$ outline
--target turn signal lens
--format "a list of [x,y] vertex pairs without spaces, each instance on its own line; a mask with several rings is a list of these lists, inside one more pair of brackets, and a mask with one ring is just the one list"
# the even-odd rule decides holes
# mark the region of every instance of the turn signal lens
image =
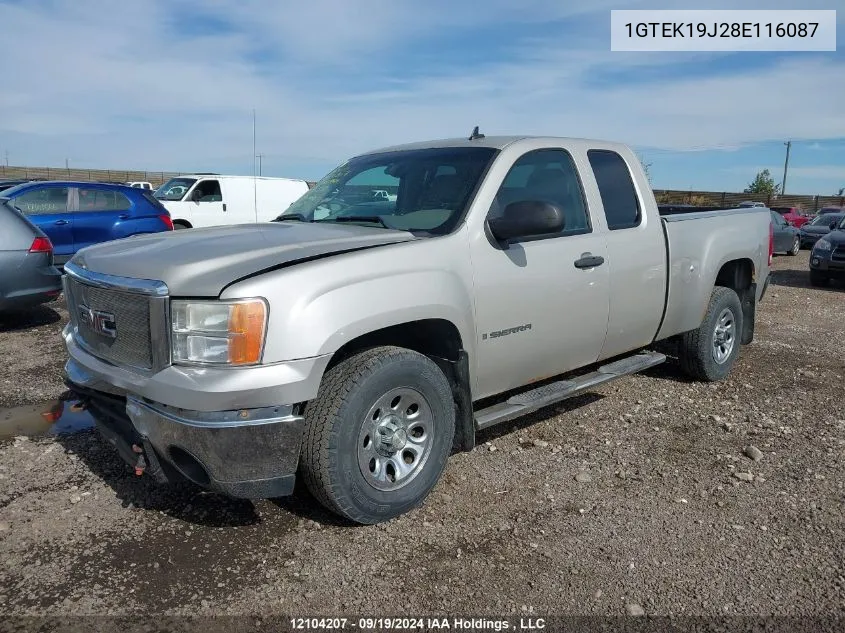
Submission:
[[229,324],[229,362],[234,365],[253,364],[259,362],[264,338],[266,311],[264,301],[254,301],[254,302],[234,304],[230,313]]

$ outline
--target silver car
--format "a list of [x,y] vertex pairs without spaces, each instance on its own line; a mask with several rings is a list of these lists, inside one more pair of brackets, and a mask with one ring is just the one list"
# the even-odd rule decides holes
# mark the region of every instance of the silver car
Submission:
[[10,204],[7,199],[0,198],[0,312],[27,308],[56,299],[62,292],[61,273],[53,266],[53,247],[48,237]]

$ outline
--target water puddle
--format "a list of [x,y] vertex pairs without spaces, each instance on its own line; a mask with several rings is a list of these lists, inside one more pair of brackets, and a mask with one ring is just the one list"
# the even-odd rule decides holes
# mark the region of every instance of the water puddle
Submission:
[[88,411],[73,410],[78,403],[74,400],[57,400],[48,403],[8,408],[0,408],[0,441],[11,439],[18,436],[58,435],[77,432],[93,428],[94,423]]

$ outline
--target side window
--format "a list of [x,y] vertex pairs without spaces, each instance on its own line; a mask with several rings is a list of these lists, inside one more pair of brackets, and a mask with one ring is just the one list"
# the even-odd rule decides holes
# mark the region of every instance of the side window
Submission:
[[14,198],[13,205],[26,215],[55,214],[65,213],[67,211],[68,193],[68,188],[64,187],[48,187],[28,191]]
[[123,193],[116,191],[85,188],[79,188],[78,193],[78,208],[80,212],[124,211],[131,208],[131,202]]
[[192,195],[194,201],[203,202],[222,202],[222,194],[219,181],[215,180],[204,180],[197,184]]
[[528,152],[517,160],[507,174],[496,196],[491,212],[493,216],[500,215],[510,203],[525,201],[544,201],[559,207],[563,213],[565,221],[563,235],[589,232],[591,228],[586,207],[585,199],[575,164],[570,154],[562,149],[542,149]]
[[604,150],[588,150],[588,158],[597,182],[609,230],[616,230],[637,227],[641,222],[641,211],[639,201],[628,167],[620,155],[612,151]]

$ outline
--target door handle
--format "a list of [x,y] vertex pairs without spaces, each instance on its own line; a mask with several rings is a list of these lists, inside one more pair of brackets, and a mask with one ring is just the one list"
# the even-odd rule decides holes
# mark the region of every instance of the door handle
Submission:
[[120,214],[118,217],[118,219],[123,220],[127,219],[131,216],[128,214]]
[[595,256],[585,252],[579,259],[574,262],[575,267],[581,269],[593,268],[601,265],[605,262],[603,256]]
[[58,220],[54,222],[55,225],[59,225],[59,226],[63,225],[67,225],[69,222],[66,220]]
[[222,206],[222,210],[225,212],[227,210],[227,206],[226,203],[223,203]]

